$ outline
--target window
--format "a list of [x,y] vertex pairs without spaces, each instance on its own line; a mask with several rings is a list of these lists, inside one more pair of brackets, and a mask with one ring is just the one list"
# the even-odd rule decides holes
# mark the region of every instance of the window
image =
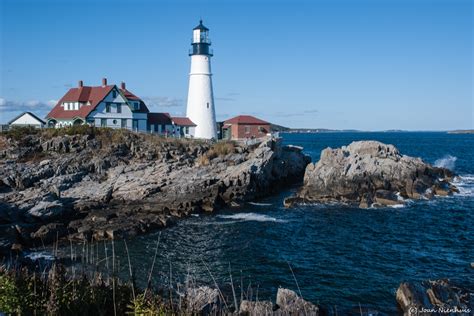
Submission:
[[101,119],[101,127],[106,127],[107,125],[107,120],[105,119]]
[[117,120],[115,118],[113,121],[114,126],[115,125],[117,125]]
[[117,106],[117,113],[122,113],[122,108],[120,103],[119,103],[115,106]]
[[154,131],[157,132],[159,131],[159,124],[154,124]]
[[132,125],[133,130],[138,130],[138,120],[134,119],[133,118]]
[[209,110],[209,102],[207,102],[207,107]]
[[189,134],[189,128],[187,125],[184,130],[185,135],[186,134]]
[[134,109],[137,110],[139,109],[139,102],[135,102],[134,105]]
[[248,134],[250,133],[250,126],[245,126],[245,133]]
[[76,102],[74,104],[74,110],[79,110],[79,104],[80,103]]
[[110,103],[106,103],[106,113],[110,113]]
[[121,126],[122,128],[126,128],[127,126],[127,120],[125,119],[121,119]]
[[117,97],[117,93],[116,90],[113,90],[112,94],[113,92],[113,98],[116,98]]

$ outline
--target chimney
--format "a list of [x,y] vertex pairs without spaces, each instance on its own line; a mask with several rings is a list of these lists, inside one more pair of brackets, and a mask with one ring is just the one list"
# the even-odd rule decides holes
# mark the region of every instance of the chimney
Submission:
[[125,82],[121,82],[121,89],[124,90],[126,89],[126,85]]
[[78,87],[81,88],[83,87],[83,82],[84,81],[80,80],[78,82]]
[[103,87],[107,86],[107,78],[103,78],[102,81],[102,85]]

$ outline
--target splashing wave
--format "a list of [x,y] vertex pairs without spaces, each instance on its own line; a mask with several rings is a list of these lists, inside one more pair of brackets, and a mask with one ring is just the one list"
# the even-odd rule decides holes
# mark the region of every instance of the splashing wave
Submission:
[[434,166],[442,168],[448,168],[446,169],[454,170],[457,157],[449,155],[446,155],[442,158],[438,159],[434,162]]

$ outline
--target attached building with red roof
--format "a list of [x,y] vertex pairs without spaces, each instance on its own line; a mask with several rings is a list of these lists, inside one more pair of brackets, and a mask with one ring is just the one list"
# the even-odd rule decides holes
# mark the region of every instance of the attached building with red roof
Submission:
[[223,139],[230,139],[237,140],[266,137],[271,131],[271,124],[265,121],[249,115],[240,115],[224,121],[223,126]]

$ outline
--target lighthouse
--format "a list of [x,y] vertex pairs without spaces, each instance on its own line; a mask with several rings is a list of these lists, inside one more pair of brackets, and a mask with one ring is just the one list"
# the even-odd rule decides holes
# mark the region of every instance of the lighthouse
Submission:
[[189,76],[189,84],[187,106],[187,117],[196,124],[194,137],[198,138],[207,139],[217,139],[217,132],[212,82],[211,61],[212,53],[210,49],[211,42],[209,38],[209,29],[203,25],[202,19],[198,26],[193,29],[192,45],[192,49],[189,54],[191,57],[191,68]]

